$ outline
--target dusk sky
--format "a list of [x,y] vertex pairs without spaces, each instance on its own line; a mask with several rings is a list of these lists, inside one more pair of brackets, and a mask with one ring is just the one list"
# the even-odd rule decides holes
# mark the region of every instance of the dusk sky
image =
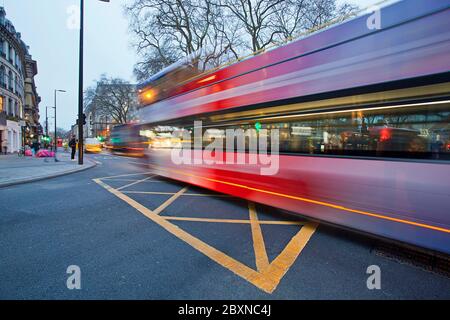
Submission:
[[[42,99],[40,105],[41,123],[45,122],[45,106],[54,106],[54,89],[64,89],[68,93],[60,93],[57,100],[58,114],[58,127],[69,129],[71,125],[75,123],[77,111],[78,65],[78,29],[70,28],[71,17],[70,8],[80,2],[75,0],[0,0],[0,5],[4,6],[8,19],[12,21],[17,31],[22,33],[22,38],[30,48],[30,52],[38,64],[39,73],[36,78],[38,92]],[[131,0],[111,0],[110,4],[94,0],[87,0],[85,6],[86,15],[85,26],[85,48],[84,83],[85,87],[89,86],[104,73],[114,77],[120,77],[130,81],[134,81],[132,70],[137,58],[133,49],[130,44],[131,35],[128,31],[128,22],[123,13],[123,6]],[[378,0],[350,0],[350,2],[358,5],[362,8],[378,2]],[[49,123],[53,123],[53,119],[49,119]]]

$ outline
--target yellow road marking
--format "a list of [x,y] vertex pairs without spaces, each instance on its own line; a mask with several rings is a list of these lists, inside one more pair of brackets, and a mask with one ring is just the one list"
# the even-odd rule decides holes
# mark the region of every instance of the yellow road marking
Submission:
[[157,223],[162,227],[210,258],[214,261],[232,271],[243,278],[251,282],[261,276],[257,272],[225,254],[188,233],[177,226],[167,221],[164,217],[160,216],[144,206],[103,182],[99,179],[94,179],[94,181],[116,196],[121,199],[153,221]]
[[176,193],[174,192],[162,192],[140,191],[128,191],[124,190],[121,192],[128,194],[141,194],[158,195],[173,195]]
[[[139,179],[128,179],[116,178],[113,178],[109,179],[104,179],[102,180],[113,181],[120,181],[137,182],[144,182]],[[149,181],[144,181],[147,183],[159,183],[163,181],[155,180],[151,180]]]
[[151,174],[154,172],[136,172],[138,173],[124,174],[112,176],[110,176],[98,178],[96,179],[109,179],[119,177],[131,176],[136,175],[140,175]]
[[296,234],[291,240],[282,252],[272,262],[265,271],[267,275],[266,279],[258,279],[258,281],[271,281],[270,285],[276,288],[283,277],[295,261],[300,254],[315,231],[318,225],[317,223],[309,223],[301,228],[301,231]]
[[[291,240],[282,252],[272,263],[267,265],[263,270],[256,271],[204,242],[168,221],[169,219],[178,220],[182,220],[182,218],[172,217],[165,217],[159,215],[167,206],[178,198],[188,188],[186,187],[181,190],[155,210],[153,211],[147,208],[118,190],[101,181],[101,177],[92,180],[128,204],[178,238],[220,265],[234,273],[267,293],[272,293],[276,288],[284,275],[295,261],[298,256],[316,229],[317,224],[308,222],[304,223],[300,230]],[[268,221],[266,222],[275,224],[276,221]],[[280,223],[292,223],[280,221]],[[171,203],[167,203],[167,202],[172,199]],[[195,218],[188,218],[193,221]],[[218,219],[208,219],[211,220],[220,220]]]
[[125,185],[118,188],[117,189],[117,190],[121,190],[128,187],[135,185],[150,179],[155,176],[151,176],[147,177],[143,179],[135,181],[131,183]]
[[383,214],[354,209],[339,205],[335,204],[312,199],[296,196],[263,189],[256,188],[240,184],[230,182],[196,175],[187,173],[177,170],[164,168],[152,165],[163,171],[171,171],[182,175],[194,177],[202,179],[213,182],[219,183],[262,193],[286,198],[314,204],[322,206],[327,207],[358,214],[386,220],[400,223],[429,229],[446,233],[450,233],[450,229],[435,226],[403,219],[396,218],[388,216]]
[[250,202],[248,204],[250,220],[251,224],[251,228],[253,243],[256,265],[259,272],[263,272],[269,266],[269,262],[260,225],[259,224],[254,203]]
[[233,196],[224,194],[211,194],[193,193],[186,193],[182,195],[185,196],[192,196],[207,197],[211,197],[228,198],[233,198]]
[[185,187],[176,193],[161,205],[158,208],[154,210],[154,214],[156,214],[158,215],[166,208],[172,203],[185,192],[188,188],[189,187]]
[[[210,194],[192,193],[183,193],[182,196],[193,196],[212,197],[221,197],[232,198],[234,197],[230,195],[220,194]],[[176,194],[173,192],[165,192],[147,191],[122,191],[122,192],[130,194],[158,194],[167,195]]]
[[[225,223],[246,224],[251,224],[251,220],[229,219],[223,219],[205,218],[183,217],[165,216],[166,220],[185,221],[199,222],[216,223]],[[262,220],[258,220],[259,224],[272,225],[297,225],[301,226],[305,224],[305,222],[295,221],[282,221]]]

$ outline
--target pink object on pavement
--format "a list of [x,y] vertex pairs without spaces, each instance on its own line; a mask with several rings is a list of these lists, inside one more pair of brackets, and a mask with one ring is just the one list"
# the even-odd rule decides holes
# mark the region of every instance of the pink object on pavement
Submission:
[[32,156],[32,151],[30,150],[25,150],[25,154],[24,152],[25,156]]
[[36,153],[36,157],[40,157],[38,158],[45,157],[54,157],[54,152],[48,150],[42,149],[40,150]]

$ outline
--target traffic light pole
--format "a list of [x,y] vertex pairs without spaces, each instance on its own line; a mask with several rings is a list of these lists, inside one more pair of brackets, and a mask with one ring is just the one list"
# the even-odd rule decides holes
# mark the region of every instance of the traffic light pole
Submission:
[[[84,0],[80,0],[80,25],[79,48],[79,80],[78,113],[78,164],[81,165],[83,164],[83,155],[84,149],[83,147],[84,141],[83,123],[85,119],[83,112],[83,55],[84,21]],[[105,2],[109,2],[109,0],[99,0]]]
[[83,166],[83,139],[84,141],[83,132],[83,48],[84,26],[84,0],[80,0],[80,25],[79,48],[79,79],[78,114],[78,164]]
[[48,106],[46,106],[46,137],[48,137],[48,111],[47,113],[48,109]]

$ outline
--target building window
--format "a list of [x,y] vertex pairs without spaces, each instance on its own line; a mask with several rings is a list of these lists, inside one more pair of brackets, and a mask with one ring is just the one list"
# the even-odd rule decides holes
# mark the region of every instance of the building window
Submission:
[[9,114],[13,116],[15,116],[13,103],[11,98],[8,99],[9,110]]
[[10,91],[11,90],[13,89],[13,75],[12,71],[9,71],[8,75],[9,79],[8,82]]
[[15,90],[16,94],[19,94],[20,86],[19,82],[19,78],[20,77],[16,76],[15,81]]
[[5,58],[6,58],[5,49],[5,43],[4,39],[0,38],[0,56],[4,57]]
[[5,87],[5,77],[6,73],[5,71],[5,67],[2,65],[0,68],[0,85],[1,87]]
[[0,96],[0,112],[4,111],[4,97],[2,96]]
[[14,51],[13,47],[10,45],[9,46],[9,60],[12,64],[13,63]]

